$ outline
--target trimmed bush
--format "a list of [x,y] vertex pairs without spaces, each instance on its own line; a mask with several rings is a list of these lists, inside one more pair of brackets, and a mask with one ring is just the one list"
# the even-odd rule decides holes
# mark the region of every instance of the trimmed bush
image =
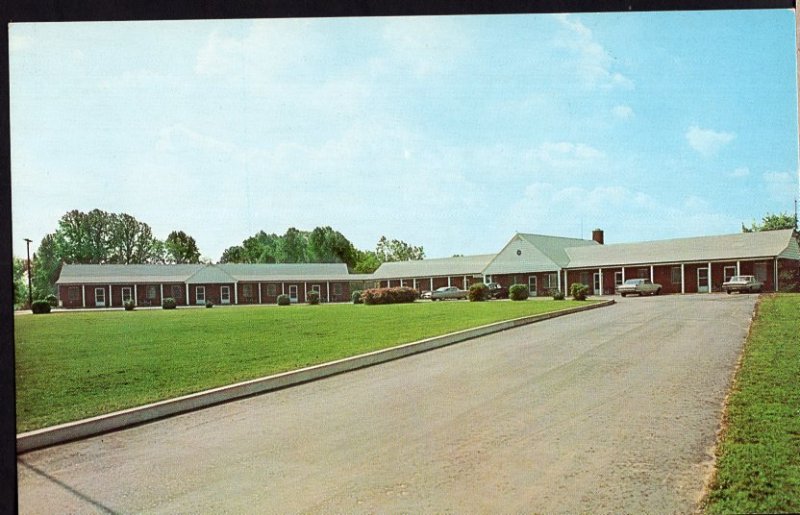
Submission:
[[128,300],[123,303],[124,309],[127,311],[133,311],[135,307],[135,304],[133,300]]
[[362,291],[362,299],[364,303],[370,305],[383,304],[410,303],[415,301],[419,296],[419,292],[413,288],[405,287],[394,287],[390,288],[375,288]]
[[50,305],[53,308],[58,306],[58,301],[57,297],[53,294],[49,294],[45,299]]
[[362,290],[357,290],[353,291],[351,297],[353,305],[354,304],[363,304],[362,295]]
[[553,289],[551,293],[553,300],[565,300],[565,296],[564,292],[559,291],[561,290]]
[[483,283],[476,283],[471,285],[468,292],[468,297],[469,301],[474,302],[486,301],[489,296],[489,290],[487,286]]
[[214,304],[211,300],[207,300],[205,304],[205,307],[207,308],[211,308],[215,305]]
[[520,301],[528,299],[529,295],[529,291],[527,286],[522,284],[514,284],[509,289],[509,298],[514,301]]
[[320,302],[320,293],[315,290],[311,290],[306,293],[306,302],[310,305],[318,305]]
[[163,299],[162,306],[163,309],[176,309],[177,305],[176,301],[173,297],[167,297]]
[[571,283],[569,292],[573,299],[581,301],[585,300],[589,292],[589,286],[581,283]]
[[33,302],[31,307],[33,314],[45,314],[50,313],[51,309],[50,303],[46,300],[38,300]]
[[290,297],[286,294],[282,294],[277,297],[277,304],[280,306],[289,306],[291,303]]

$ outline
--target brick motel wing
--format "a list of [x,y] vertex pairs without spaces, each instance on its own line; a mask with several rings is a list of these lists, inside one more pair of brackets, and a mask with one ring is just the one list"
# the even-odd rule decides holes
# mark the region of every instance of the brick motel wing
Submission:
[[724,281],[735,275],[754,275],[764,283],[764,291],[775,291],[800,281],[800,251],[794,230],[772,231],[604,245],[602,231],[596,229],[591,240],[518,233],[496,254],[384,263],[372,274],[350,274],[345,264],[72,265],[64,264],[57,284],[60,304],[65,308],[96,307],[120,307],[130,299],[140,306],[159,306],[166,297],[175,298],[177,305],[222,304],[274,304],[280,294],[289,295],[291,302],[305,302],[308,291],[317,291],[322,302],[350,301],[351,283],[380,286],[407,286],[422,291],[448,286],[467,288],[475,282],[496,282],[506,287],[525,283],[533,296],[546,295],[553,290],[565,291],[572,282],[587,284],[594,295],[613,295],[616,287],[629,278],[648,278],[662,285],[662,293],[696,293],[719,292]]

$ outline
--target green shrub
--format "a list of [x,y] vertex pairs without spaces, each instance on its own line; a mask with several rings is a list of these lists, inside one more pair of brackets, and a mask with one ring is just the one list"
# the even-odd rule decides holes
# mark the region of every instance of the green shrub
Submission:
[[31,309],[34,314],[45,314],[50,313],[51,309],[50,303],[46,300],[37,300],[32,303]]
[[177,305],[176,300],[171,297],[167,297],[163,299],[162,304],[162,308],[165,309],[176,309]]
[[207,300],[205,304],[205,307],[207,308],[211,308],[215,305],[214,304],[211,300]]
[[489,296],[489,290],[487,286],[483,283],[476,283],[471,285],[468,291],[468,297],[469,301],[474,302],[478,302],[487,300]]
[[285,294],[282,294],[277,297],[277,304],[280,306],[287,306],[291,304],[291,301],[289,296]]
[[133,300],[128,300],[123,303],[123,305],[125,310],[128,311],[133,311],[135,307],[135,304]]
[[351,297],[353,304],[363,304],[362,295],[362,290],[355,290],[354,292],[353,290]]
[[522,284],[514,284],[509,289],[509,298],[514,301],[520,301],[528,299],[529,295],[529,291],[527,286]]
[[58,301],[57,297],[53,294],[49,294],[45,299],[50,305],[52,307],[57,307],[58,305]]
[[306,293],[306,302],[310,305],[318,305],[320,302],[320,293],[315,290],[311,290]]
[[553,300],[565,300],[565,294],[559,290],[555,289],[551,291],[551,293]]
[[375,288],[362,291],[362,299],[364,303],[370,305],[381,304],[410,303],[415,301],[419,296],[419,292],[415,289],[407,287],[394,287],[390,288]]
[[569,292],[573,299],[581,301],[586,299],[589,292],[589,286],[581,283],[571,283]]

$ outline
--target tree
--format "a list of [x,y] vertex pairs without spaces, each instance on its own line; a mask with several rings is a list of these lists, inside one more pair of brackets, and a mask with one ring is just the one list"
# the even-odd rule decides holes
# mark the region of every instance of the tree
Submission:
[[34,254],[32,261],[32,277],[33,297],[36,299],[44,299],[47,295],[56,293],[55,284],[60,274],[62,263],[62,259],[59,254],[58,243],[56,234],[48,234],[42,240],[38,248],[38,252]]
[[749,228],[742,224],[742,232],[748,233],[753,232],[767,231],[789,229],[797,229],[797,221],[794,215],[790,215],[787,213],[772,214],[770,213],[763,217],[761,224],[756,224],[754,220]]
[[200,253],[195,239],[182,231],[172,231],[167,237],[164,243],[164,247],[167,261],[171,263],[183,264],[184,263],[200,263]]
[[277,250],[276,262],[281,263],[303,263],[308,262],[306,257],[307,239],[305,234],[294,227],[290,227],[283,236],[279,242]]
[[381,262],[375,252],[371,251],[362,251],[356,250],[357,256],[355,265],[353,271],[360,274],[368,274],[372,273],[380,266]]
[[233,246],[224,250],[222,255],[220,259],[220,263],[244,263],[244,248],[240,246]]
[[382,235],[376,247],[376,254],[381,262],[403,261],[412,260],[423,260],[425,256],[423,247],[419,246],[412,246],[403,241],[394,239],[390,240]]
[[18,258],[13,258],[13,280],[14,304],[17,305],[26,304],[28,296],[27,291],[27,284],[25,280],[24,274],[26,270],[26,264],[25,260]]
[[339,232],[334,230],[327,225],[326,227],[316,227],[308,236],[308,242],[306,254],[309,262],[328,263],[345,263],[351,268],[355,266],[356,262],[356,250],[352,243],[343,235]]

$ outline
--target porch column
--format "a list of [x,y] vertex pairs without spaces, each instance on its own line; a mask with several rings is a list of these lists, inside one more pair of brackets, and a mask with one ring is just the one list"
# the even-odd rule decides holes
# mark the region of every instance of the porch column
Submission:
[[391,280],[389,279],[387,279],[387,288],[390,288],[391,286]]
[[622,277],[622,282],[624,285],[625,281],[625,268],[624,265],[621,269]]
[[238,304],[238,282],[237,280],[234,284],[234,304]]
[[736,275],[740,275],[740,261],[737,260],[736,265]]
[[86,306],[85,283],[82,286],[82,307],[85,308]]
[[713,291],[712,284],[712,267],[711,269],[712,263],[708,261],[708,293],[710,293]]
[[561,275],[561,270],[557,271],[557,287],[559,291],[563,292],[562,286]]
[[776,257],[774,261],[774,290],[775,292],[779,291],[779,284],[778,263],[778,258]]
[[463,278],[464,284],[464,288],[465,290],[468,289],[467,278],[467,276],[464,276]]
[[681,262],[681,294],[685,294],[685,264]]
[[261,304],[262,304],[262,283],[259,282],[258,285],[258,303]]
[[650,267],[650,281],[653,282],[654,282],[654,267],[652,264]]
[[188,282],[186,285],[186,299],[185,299],[187,307],[190,303],[190,288]]
[[137,284],[134,284],[134,305],[137,306],[138,306],[138,293]]
[[448,287],[451,286],[451,277],[449,276],[447,277]]
[[307,282],[304,282],[304,301],[308,302],[307,301]]
[[330,303],[330,281],[326,281],[326,292],[327,302]]
[[285,283],[282,282],[281,284],[282,286],[282,294],[285,294]]
[[109,284],[109,285],[108,306],[111,307],[113,306],[112,293],[112,286],[113,285]]
[[600,296],[603,296],[603,269],[601,268],[599,268],[599,272],[600,290]]
[[430,291],[433,291],[433,279],[432,277],[428,280],[430,280]]
[[160,303],[163,304],[164,292],[164,287],[162,282],[160,285]]
[[417,289],[417,280],[415,277],[412,281],[413,289]]

